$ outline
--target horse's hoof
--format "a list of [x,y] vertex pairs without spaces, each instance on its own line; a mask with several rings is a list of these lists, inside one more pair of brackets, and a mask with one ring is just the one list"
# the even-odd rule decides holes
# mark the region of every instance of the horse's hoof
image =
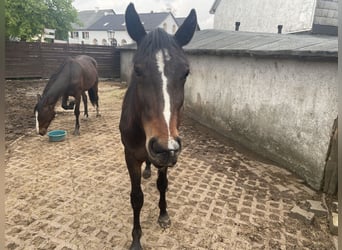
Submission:
[[158,221],[159,225],[164,229],[169,228],[171,224],[171,221],[168,215],[169,214],[165,214],[167,215],[159,216]]
[[142,175],[144,179],[147,179],[151,177],[151,170],[149,169],[144,169],[143,174]]
[[75,136],[79,136],[80,134],[80,132],[78,131],[74,131],[73,134]]
[[101,117],[101,114],[97,114],[96,117]]
[[132,243],[129,249],[132,250],[142,250],[142,246],[141,246],[140,242],[132,242]]

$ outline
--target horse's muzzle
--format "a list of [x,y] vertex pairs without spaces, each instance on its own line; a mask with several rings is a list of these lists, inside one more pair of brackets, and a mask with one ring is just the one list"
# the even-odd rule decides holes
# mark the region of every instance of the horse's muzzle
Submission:
[[166,143],[162,143],[155,137],[154,137],[149,140],[147,149],[151,162],[157,167],[170,167],[174,166],[177,162],[181,149],[181,142],[180,138],[170,139]]
[[38,134],[42,136],[46,134],[47,133],[47,129],[43,128],[40,128],[38,132]]

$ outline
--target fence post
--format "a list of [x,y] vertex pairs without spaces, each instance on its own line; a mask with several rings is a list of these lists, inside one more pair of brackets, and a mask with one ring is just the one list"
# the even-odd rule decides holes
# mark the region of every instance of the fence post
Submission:
[[45,70],[45,66],[44,59],[42,55],[42,44],[41,40],[39,40],[38,45],[38,55],[40,67],[39,66],[40,70],[40,77],[43,78],[45,74],[44,75]]

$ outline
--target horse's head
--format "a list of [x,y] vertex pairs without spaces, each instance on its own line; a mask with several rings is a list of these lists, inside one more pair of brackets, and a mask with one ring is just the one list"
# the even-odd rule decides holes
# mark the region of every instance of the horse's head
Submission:
[[168,34],[160,28],[150,32],[147,34],[132,3],[127,8],[125,16],[126,26],[128,32],[132,39],[137,42],[137,50],[133,60],[134,68],[132,74],[131,85],[136,91],[136,109],[139,114],[146,137],[145,145],[149,158],[156,167],[173,166],[177,161],[178,156],[181,150],[181,141],[178,130],[180,123],[180,117],[183,105],[184,97],[184,85],[189,72],[189,65],[182,47],[190,42],[197,25],[197,19],[195,10],[192,10],[181,26],[174,35]]
[[54,106],[53,104],[49,104],[48,98],[42,98],[38,93],[38,101],[34,109],[34,112],[36,120],[36,129],[37,133],[41,135],[45,135],[47,131],[47,129],[51,122],[54,118],[56,113],[55,114]]

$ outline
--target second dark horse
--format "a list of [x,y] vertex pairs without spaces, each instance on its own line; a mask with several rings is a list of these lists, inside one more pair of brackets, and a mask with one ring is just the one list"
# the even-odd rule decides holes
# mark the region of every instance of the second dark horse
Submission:
[[[84,110],[85,116],[88,116],[87,99],[85,91],[88,91],[90,102],[96,107],[97,115],[99,117],[98,102],[98,81],[97,64],[94,58],[86,55],[81,55],[74,58],[68,57],[55,73],[50,78],[43,92],[42,96],[38,95],[38,102],[34,109],[36,120],[36,131],[41,135],[45,135],[48,127],[55,116],[55,106],[58,100],[62,97],[62,107],[65,109],[74,109],[74,113],[76,118],[74,134],[79,136],[79,130],[80,126],[79,122],[80,106],[81,96],[84,104]],[[69,96],[73,96],[76,100],[68,105],[67,102]]]

